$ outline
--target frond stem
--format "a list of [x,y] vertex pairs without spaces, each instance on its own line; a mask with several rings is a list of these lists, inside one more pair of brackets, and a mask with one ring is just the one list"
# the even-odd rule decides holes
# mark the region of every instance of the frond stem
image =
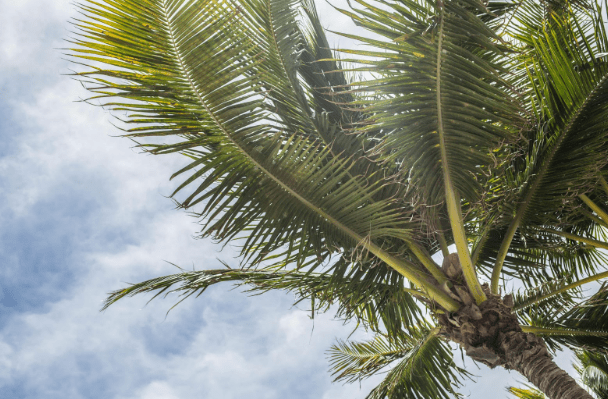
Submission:
[[579,197],[582,201],[594,211],[604,222],[608,223],[608,213],[607,213],[599,206],[595,203],[588,197],[584,194],[580,194]]
[[440,23],[438,35],[436,74],[437,129],[439,138],[447,206],[450,223],[459,258],[466,282],[469,289],[477,304],[484,302],[487,298],[480,285],[472,263],[465,232],[459,199],[453,186],[449,170],[442,111],[441,79],[441,75],[445,11],[445,7],[442,1],[438,1],[438,6],[440,9]]
[[[511,244],[513,238],[523,217],[526,201],[524,199],[524,205],[521,206],[513,220],[512,220],[502,241],[498,251],[495,266],[492,273],[491,282],[491,292],[498,295],[498,287],[503,264]],[[533,190],[529,190],[527,197],[531,197]]]
[[[522,220],[528,205],[544,177],[554,157],[561,145],[572,129],[575,122],[589,103],[590,100],[606,81],[608,77],[608,73],[602,77],[569,119],[567,124],[561,132],[560,132],[547,157],[542,163],[536,177],[531,184],[528,189],[523,200],[521,201],[516,213],[500,246],[491,280],[491,292],[497,294],[502,267],[513,238]],[[602,218],[608,223],[608,214],[606,219]]]
[[589,336],[608,336],[608,331],[581,330],[577,330],[564,328],[550,328],[531,326],[527,326],[521,325],[523,332],[532,333],[536,335],[545,336],[555,335],[560,336],[568,335]]
[[473,265],[476,265],[480,254],[483,247],[487,241],[489,237],[490,228],[491,224],[488,224],[484,229],[481,236],[475,245],[473,249],[472,257],[472,261]]
[[597,224],[605,228],[608,228],[608,223],[605,222],[601,219],[594,215],[589,211],[585,209],[580,209],[579,211],[583,214],[589,219],[591,220]]
[[441,285],[448,281],[447,277],[435,262],[432,258],[426,251],[416,244],[408,241],[408,246],[413,253],[423,264],[426,268]]
[[602,175],[600,175],[599,180],[600,183],[606,194],[608,194],[608,183]]
[[573,283],[558,289],[552,292],[532,299],[523,303],[518,306],[514,307],[513,310],[515,312],[522,310],[537,303],[541,302],[554,296],[560,294],[569,290],[590,282],[596,281],[608,277],[608,272],[604,272],[577,281]]
[[608,243],[601,241],[589,238],[583,237],[578,235],[565,232],[552,229],[544,229],[544,231],[554,234],[559,235],[568,239],[585,243],[598,248],[608,249]]
[[444,232],[438,231],[437,233],[438,239],[443,257],[445,258],[450,255],[449,254],[449,250],[447,242],[443,233]]

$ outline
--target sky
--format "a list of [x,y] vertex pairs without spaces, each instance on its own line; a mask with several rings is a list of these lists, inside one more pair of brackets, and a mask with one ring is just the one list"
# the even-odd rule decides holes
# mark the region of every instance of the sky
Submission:
[[[208,399],[259,398],[330,399],[363,398],[383,377],[376,376],[357,384],[332,383],[325,351],[338,339],[346,339],[355,327],[333,319],[331,311],[312,320],[304,306],[294,308],[292,295],[278,292],[252,297],[229,285],[212,287],[199,298],[187,300],[165,315],[177,299],[156,300],[146,305],[147,297],[124,300],[103,313],[99,311],[107,293],[130,283],[178,271],[167,262],[194,269],[221,268],[219,259],[237,266],[236,251],[230,245],[222,247],[207,239],[194,239],[198,229],[195,219],[174,207],[168,196],[176,186],[168,177],[186,162],[177,155],[160,157],[144,155],[119,134],[108,111],[79,101],[89,96],[82,86],[69,76],[72,68],[62,53],[71,29],[67,21],[77,15],[71,0],[0,0],[0,187],[0,398],[30,399],[171,399],[204,398]],[[490,370],[469,360],[465,364],[477,377],[459,390],[469,398],[509,398],[504,387],[518,384],[524,377],[500,369]],[[317,1],[322,23],[331,30],[354,32],[354,25],[324,2]],[[571,353],[561,353],[556,361],[571,372]],[[332,44],[344,48],[351,43],[331,35]],[[359,330],[350,339],[363,340],[372,336]],[[345,6],[345,0],[335,0],[335,4]],[[454,358],[462,364],[458,350]]]

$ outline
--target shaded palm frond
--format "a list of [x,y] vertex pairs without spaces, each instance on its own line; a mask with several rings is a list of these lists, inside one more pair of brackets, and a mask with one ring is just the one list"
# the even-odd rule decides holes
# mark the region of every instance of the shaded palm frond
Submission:
[[491,154],[500,142],[513,134],[510,129],[519,124],[520,115],[509,87],[501,77],[503,48],[496,43],[497,37],[480,18],[486,11],[480,3],[471,0],[463,3],[441,2],[383,2],[381,7],[372,2],[357,1],[364,9],[344,12],[352,17],[357,24],[381,36],[382,40],[346,35],[374,47],[374,51],[348,50],[355,56],[372,57],[372,60],[352,59],[363,65],[360,69],[373,72],[376,78],[361,83],[357,90],[381,94],[384,98],[369,105],[372,112],[368,128],[375,129],[379,127],[386,133],[376,151],[401,164],[403,173],[415,184],[419,184],[418,191],[423,205],[435,205],[443,202],[445,197],[444,179],[453,180],[454,188],[465,198],[473,202],[478,200],[479,179],[483,179],[480,166],[495,164]]
[[604,27],[603,14],[599,8],[592,13],[582,12],[553,13],[539,25],[534,21],[529,32],[521,35],[520,40],[527,40],[528,47],[520,53],[518,69],[527,71],[529,77],[527,83],[536,96],[531,101],[537,120],[527,134],[528,148],[512,165],[514,179],[512,185],[516,198],[502,205],[524,226],[540,226],[544,223],[567,225],[569,216],[578,214],[574,210],[579,207],[577,196],[596,187],[600,171],[606,164],[607,145],[606,104],[608,93],[608,64],[601,55],[606,52],[608,41]]
[[564,346],[575,350],[608,351],[608,290],[606,284],[603,284],[599,291],[587,299],[566,308],[554,308],[552,313],[548,307],[529,307],[526,314],[520,313],[521,320],[532,327],[529,331],[543,337],[549,348],[554,350]]
[[395,335],[388,338],[379,335],[372,341],[361,343],[338,342],[329,352],[333,373],[336,377],[336,381],[341,380],[349,382],[358,381],[382,370],[392,363],[397,362],[387,373],[385,378],[367,397],[368,399],[393,398],[447,398],[459,395],[455,390],[462,378],[470,377],[469,373],[453,364],[451,349],[435,335],[436,330],[426,327],[417,331],[410,331],[410,335]]
[[595,190],[601,169],[605,166],[608,158],[606,108],[608,92],[608,65],[601,55],[606,52],[608,42],[604,26],[604,14],[598,4],[590,11],[585,8],[562,9],[558,12],[549,11],[545,18],[543,5],[523,2],[522,7],[541,8],[540,16],[532,12],[527,13],[533,21],[520,20],[518,24],[524,28],[529,25],[525,33],[515,34],[521,52],[510,68],[527,74],[527,79],[521,80],[522,90],[529,99],[529,110],[534,116],[523,131],[521,144],[514,147],[507,173],[495,177],[503,195],[494,204],[499,213],[491,219],[508,226],[499,247],[492,248],[497,258],[492,279],[492,289],[496,292],[503,262],[509,252],[511,241],[519,228],[540,228],[544,226],[561,229],[571,229],[581,221],[581,213],[579,195]]
[[316,312],[324,312],[335,306],[336,316],[346,320],[352,319],[377,332],[383,327],[390,334],[400,334],[411,329],[415,330],[419,324],[424,322],[424,318],[414,297],[426,299],[423,292],[386,281],[378,281],[375,275],[363,273],[347,278],[327,274],[293,271],[280,271],[268,269],[238,269],[227,268],[185,272],[164,276],[141,282],[110,293],[103,306],[103,311],[120,299],[146,293],[155,293],[151,300],[161,295],[178,294],[180,298],[178,303],[193,295],[198,297],[209,287],[218,283],[231,282],[238,286],[249,286],[247,292],[261,293],[273,290],[282,290],[294,293],[296,297],[296,304],[306,299],[311,301],[311,310],[313,317]]
[[575,306],[581,298],[581,291],[578,287],[570,290],[562,291],[564,287],[567,287],[571,281],[571,277],[562,279],[553,280],[529,290],[518,292],[514,294],[514,312],[525,314],[529,313],[538,314],[549,315],[557,310],[564,309]]
[[[572,281],[584,278],[603,270],[608,261],[606,255],[596,247],[577,241],[565,238],[561,233],[557,234],[545,231],[527,229],[516,232],[511,242],[509,251],[504,260],[502,267],[502,278],[505,282],[513,280],[523,284],[524,289],[533,290],[537,287],[559,280],[565,280]],[[477,262],[479,273],[490,278],[497,260],[497,252],[506,234],[507,228],[503,228],[490,231],[480,252]],[[597,237],[597,233],[591,234],[580,232],[588,236]]]

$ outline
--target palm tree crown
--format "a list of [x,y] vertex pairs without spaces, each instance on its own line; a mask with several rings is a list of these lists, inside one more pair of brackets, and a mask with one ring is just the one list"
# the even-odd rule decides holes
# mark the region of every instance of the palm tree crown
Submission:
[[369,398],[446,398],[456,394],[457,384],[468,373],[454,365],[446,340],[457,342],[476,361],[518,370],[551,398],[581,398],[590,396],[551,361],[551,352],[562,347],[599,351],[608,351],[607,287],[585,298],[581,286],[605,277],[608,217],[608,36],[605,29],[606,4],[573,0],[511,1],[489,0],[358,0],[339,10],[371,33],[368,37],[343,34],[368,46],[362,49],[332,52],[311,0],[84,0],[69,54],[85,68],[77,76],[103,105],[122,114],[126,134],[151,154],[181,153],[189,163],[171,177],[183,179],[175,193],[180,207],[193,211],[202,223],[201,235],[225,242],[239,239],[243,268],[186,272],[139,283],[111,293],[105,307],[124,297],[144,292],[199,294],[212,284],[230,280],[257,290],[288,289],[321,311],[337,304],[339,316],[355,320],[379,335],[368,343],[340,342],[329,353],[338,380],[354,381],[394,365]]

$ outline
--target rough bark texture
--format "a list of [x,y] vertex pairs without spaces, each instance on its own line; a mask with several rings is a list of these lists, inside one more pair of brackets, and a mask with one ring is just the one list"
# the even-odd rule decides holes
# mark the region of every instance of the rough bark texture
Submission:
[[471,358],[487,365],[491,368],[498,366],[518,371],[527,378],[551,399],[593,399],[590,395],[571,377],[554,363],[543,340],[533,334],[523,332],[515,315],[512,311],[513,301],[509,294],[503,298],[490,292],[489,286],[485,283],[482,287],[487,296],[488,300],[477,306],[474,302],[466,287],[457,254],[451,254],[444,259],[442,268],[450,280],[451,296],[463,304],[457,312],[442,314],[438,317],[441,328],[441,335],[459,344]]
[[516,332],[507,333],[503,339],[501,345],[506,354],[507,360],[503,367],[518,371],[543,392],[549,399],[593,399],[593,397],[580,386],[576,382],[572,377],[563,370],[557,366],[548,352],[542,339],[530,333]]

